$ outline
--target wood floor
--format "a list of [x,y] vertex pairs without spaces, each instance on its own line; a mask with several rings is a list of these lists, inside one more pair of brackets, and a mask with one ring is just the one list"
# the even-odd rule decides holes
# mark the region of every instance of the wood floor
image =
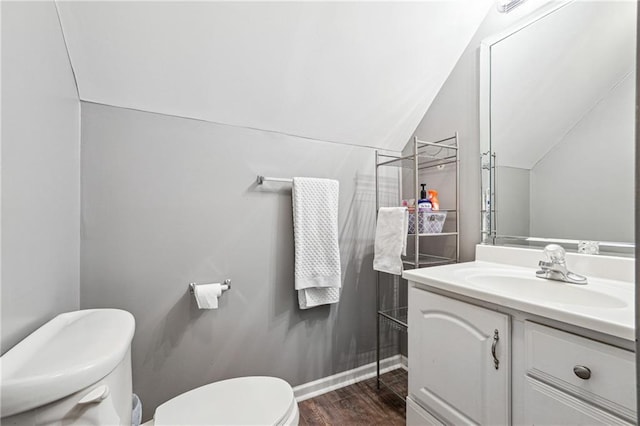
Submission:
[[[376,377],[306,400],[299,403],[300,419],[300,426],[330,425],[334,426],[345,425],[374,425],[405,426],[405,402],[382,385],[380,391],[376,387]],[[396,369],[381,376],[382,380],[402,395],[407,395],[407,372],[403,369]]]

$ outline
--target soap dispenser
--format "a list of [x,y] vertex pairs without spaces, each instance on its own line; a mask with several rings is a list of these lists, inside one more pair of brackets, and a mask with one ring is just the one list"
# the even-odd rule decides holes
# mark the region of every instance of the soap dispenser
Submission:
[[422,188],[419,201],[418,202],[418,209],[421,210],[431,211],[432,209],[432,204],[430,200],[429,200],[427,196],[427,192],[425,188],[426,184],[421,184]]

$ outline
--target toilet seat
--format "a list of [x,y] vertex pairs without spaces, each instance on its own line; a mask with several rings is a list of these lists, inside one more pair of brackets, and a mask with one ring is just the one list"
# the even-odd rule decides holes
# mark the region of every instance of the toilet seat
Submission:
[[209,384],[192,390],[176,397],[162,404],[156,409],[154,417],[154,426],[187,425],[269,425],[297,423],[298,411],[292,388],[286,381],[273,377],[254,376],[229,379]]

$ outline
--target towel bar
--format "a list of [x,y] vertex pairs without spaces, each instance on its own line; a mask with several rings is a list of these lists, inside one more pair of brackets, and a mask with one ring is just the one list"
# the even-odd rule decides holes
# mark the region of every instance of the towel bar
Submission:
[[292,183],[294,179],[288,178],[282,178],[266,177],[258,174],[257,179],[257,184],[261,185],[266,181],[283,182],[288,183]]

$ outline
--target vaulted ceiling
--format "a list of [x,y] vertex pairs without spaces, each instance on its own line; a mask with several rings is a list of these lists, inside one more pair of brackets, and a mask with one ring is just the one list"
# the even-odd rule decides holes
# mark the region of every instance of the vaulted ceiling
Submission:
[[478,27],[495,0],[442,0],[417,2],[176,2],[156,1],[125,2],[57,1],[58,8],[81,100],[299,136],[313,139],[396,150],[403,148]]
[[[590,115],[599,103],[625,96],[619,88],[632,86],[635,79],[636,39],[636,3],[631,1],[575,1],[501,40],[491,47],[491,135],[492,149],[497,153],[497,165],[531,169],[552,150],[556,149],[582,120],[597,120],[598,116]],[[618,114],[623,121],[633,127],[633,101]]]

